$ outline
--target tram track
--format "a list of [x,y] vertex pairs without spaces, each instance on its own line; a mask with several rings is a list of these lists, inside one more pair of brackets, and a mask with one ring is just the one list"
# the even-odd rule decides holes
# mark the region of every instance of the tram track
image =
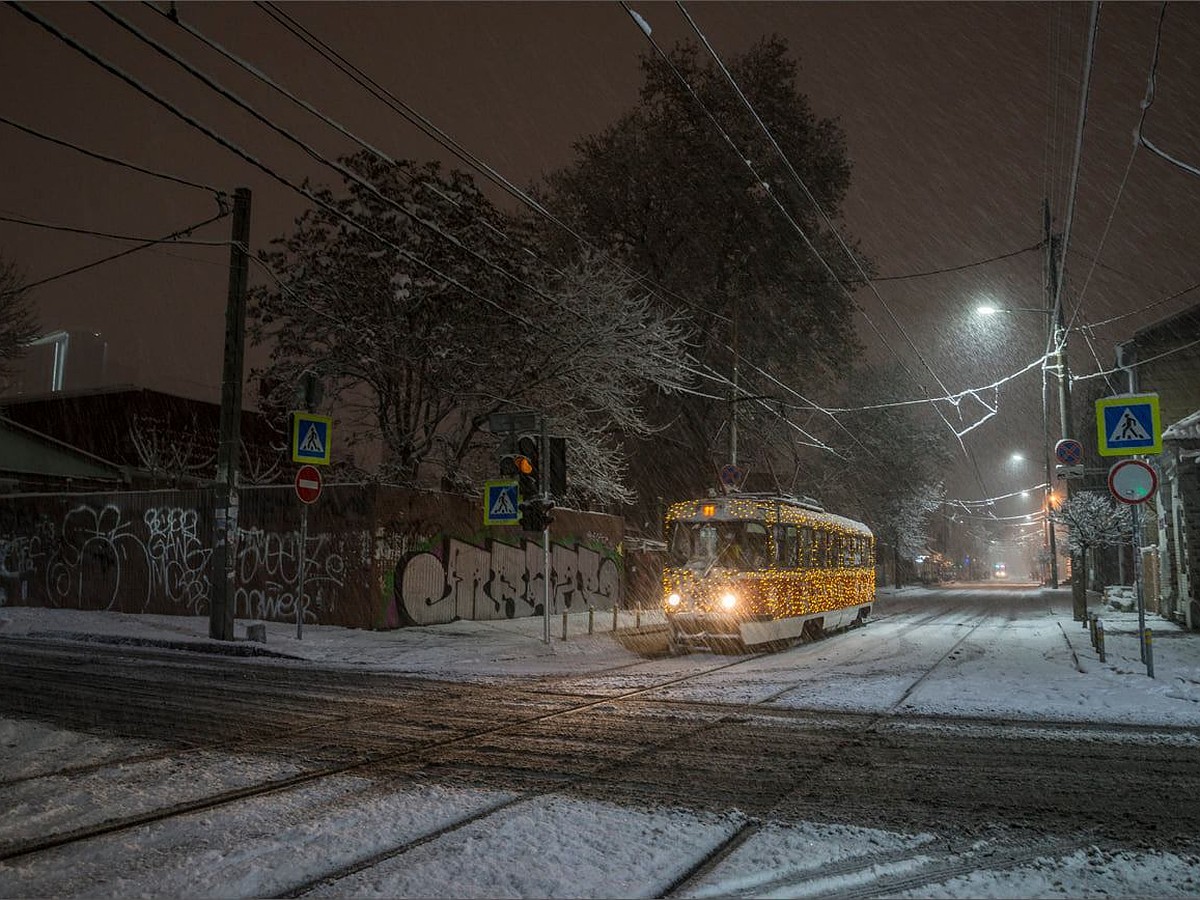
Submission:
[[[976,622],[953,622],[968,629],[913,677],[886,713],[857,713],[782,707],[774,701],[814,677],[827,677],[871,651],[873,641],[765,697],[723,704],[660,695],[665,690],[782,655],[759,654],[699,663],[704,667],[670,674],[630,689],[598,696],[579,676],[479,685],[334,670],[306,674],[289,663],[259,660],[184,665],[137,656],[114,667],[107,656],[73,667],[69,651],[61,655],[74,677],[57,678],[29,661],[26,680],[13,673],[8,653],[0,661],[0,694],[17,685],[49,698],[73,684],[81,690],[78,711],[107,693],[112,709],[135,702],[152,709],[156,689],[167,716],[165,727],[188,714],[192,691],[204,698],[204,722],[188,735],[194,743],[164,751],[153,758],[193,758],[206,751],[259,753],[299,758],[306,770],[97,824],[0,847],[0,862],[25,865],[45,854],[175,819],[194,818],[348,776],[363,776],[379,792],[447,779],[515,791],[514,797],[479,805],[464,815],[288,886],[286,897],[318,891],[538,798],[563,794],[612,802],[746,810],[749,818],[672,884],[663,896],[684,896],[769,821],[812,815],[816,797],[830,820],[887,822],[889,807],[923,814],[921,797],[947,799],[946,829],[987,814],[1040,816],[1056,828],[1067,826],[1066,815],[1046,812],[1072,795],[1070,784],[1048,793],[1043,786],[1079,765],[1077,734],[1097,728],[1086,724],[913,715],[901,706],[938,667],[942,666],[991,618],[983,613]],[[871,883],[869,866],[887,867],[886,855],[854,857],[822,868],[822,877],[843,877],[835,896],[858,897],[920,888],[985,865],[977,858],[942,852],[920,872],[886,871]],[[1144,761],[1168,758],[1146,740],[1125,753],[1118,745],[1097,757],[1122,775],[1118,784],[1133,785]],[[97,775],[135,760],[130,757],[0,783],[0,791],[46,779]],[[977,771],[999,776],[1000,783],[1022,785],[1011,799],[997,786],[980,802],[955,794]],[[1126,834],[1146,818],[1133,794],[1109,802]],[[1048,774],[1029,773],[1026,758],[1008,749],[1013,739],[1036,751]],[[987,862],[1026,861],[1019,841],[998,846]],[[1187,831],[1200,820],[1173,799],[1169,807]],[[224,684],[236,685],[234,710],[221,709]],[[1197,729],[1154,729],[1186,743]],[[285,730],[279,722],[307,711],[314,719]],[[1196,778],[1169,785],[1173,796],[1186,797]],[[110,672],[101,691],[78,681]],[[289,710],[260,725],[253,718],[280,706]],[[900,628],[929,627],[938,617],[931,614]],[[195,743],[238,727],[235,739]],[[819,878],[794,883],[819,892]],[[933,772],[947,783],[926,788]],[[791,654],[821,647],[819,642],[794,648]],[[1036,845],[1042,853],[1056,852],[1050,842]],[[861,887],[852,885],[856,871],[864,872]],[[1147,729],[1127,725],[1130,736]]]

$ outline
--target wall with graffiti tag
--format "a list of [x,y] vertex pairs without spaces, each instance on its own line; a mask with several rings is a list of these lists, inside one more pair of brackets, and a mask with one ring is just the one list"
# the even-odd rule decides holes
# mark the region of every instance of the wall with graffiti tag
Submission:
[[[546,598],[545,554],[541,543],[513,528],[483,527],[479,501],[466,497],[372,485],[332,485],[308,511],[307,538],[301,546],[300,505],[290,487],[243,488],[239,493],[238,528],[233,558],[236,617],[294,622],[298,613],[307,623],[382,628],[452,621],[457,618],[494,619],[540,614]],[[213,576],[213,495],[205,490],[0,496],[0,604],[158,614],[207,615]],[[551,533],[550,600],[552,612],[586,607],[609,608],[622,602],[621,518],[560,509]]]

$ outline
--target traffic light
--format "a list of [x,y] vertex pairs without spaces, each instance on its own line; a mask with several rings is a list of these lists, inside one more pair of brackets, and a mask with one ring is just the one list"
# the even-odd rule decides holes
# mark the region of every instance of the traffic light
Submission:
[[519,485],[519,495],[524,502],[539,496],[542,491],[539,446],[538,438],[529,435],[520,437],[517,443],[517,454],[512,457]]
[[553,521],[552,511],[553,503],[538,498],[521,501],[520,508],[522,529],[529,532],[541,532],[548,528]]

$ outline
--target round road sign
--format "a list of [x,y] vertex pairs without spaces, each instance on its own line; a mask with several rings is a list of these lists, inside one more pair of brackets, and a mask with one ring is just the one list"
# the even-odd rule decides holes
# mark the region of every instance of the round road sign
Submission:
[[738,466],[731,464],[726,464],[720,471],[720,479],[722,484],[726,486],[735,488],[739,486],[745,476],[744,471]]
[[1130,459],[1119,462],[1111,467],[1108,478],[1108,484],[1110,491],[1117,500],[1129,504],[1139,504],[1147,501],[1157,488],[1158,480],[1153,468],[1146,463],[1139,460]]
[[303,503],[314,503],[320,495],[322,487],[321,472],[313,465],[304,465],[299,469],[295,478],[295,490],[298,497]]
[[1083,447],[1079,441],[1072,439],[1062,439],[1056,443],[1054,450],[1054,455],[1058,462],[1064,465],[1074,465],[1082,462],[1083,452]]

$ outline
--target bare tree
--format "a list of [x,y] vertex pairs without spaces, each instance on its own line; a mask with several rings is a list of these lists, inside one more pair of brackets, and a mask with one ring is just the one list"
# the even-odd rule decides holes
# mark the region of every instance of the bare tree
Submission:
[[39,328],[28,293],[24,286],[25,278],[15,265],[0,255],[0,381],[6,381],[13,373],[15,360],[23,353],[26,346],[37,337]]

